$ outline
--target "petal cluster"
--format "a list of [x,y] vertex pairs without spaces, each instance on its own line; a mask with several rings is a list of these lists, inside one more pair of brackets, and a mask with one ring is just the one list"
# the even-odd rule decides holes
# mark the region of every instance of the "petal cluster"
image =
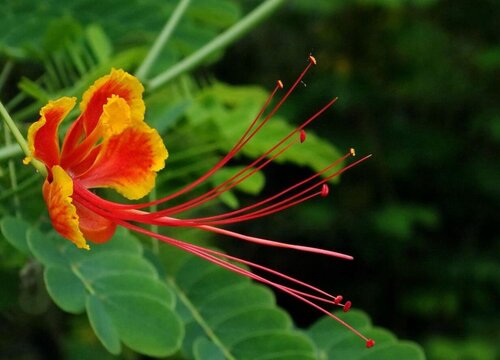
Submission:
[[133,76],[122,70],[113,69],[109,74],[99,79],[84,93],[80,106],[81,112],[70,126],[62,143],[59,142],[58,130],[61,123],[72,111],[76,103],[76,98],[64,97],[50,102],[40,110],[40,119],[31,125],[28,131],[28,142],[32,157],[44,163],[47,168],[48,176],[43,186],[43,193],[54,228],[64,237],[71,240],[80,248],[90,248],[85,240],[99,243],[108,240],[113,234],[116,226],[114,222],[89,210],[73,197],[75,183],[87,189],[96,188],[112,188],[127,198],[133,200],[141,198],[151,191],[155,183],[156,173],[164,167],[168,153],[162,140],[156,130],[148,126],[144,121],[145,106],[142,96],[144,89],[141,83]]

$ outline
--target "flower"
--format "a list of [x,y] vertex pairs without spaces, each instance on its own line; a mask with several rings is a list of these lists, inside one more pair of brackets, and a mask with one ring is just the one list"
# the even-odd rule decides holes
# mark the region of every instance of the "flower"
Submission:
[[77,191],[75,187],[89,188],[106,187],[113,188],[128,199],[138,199],[149,193],[154,186],[156,173],[164,167],[168,153],[159,134],[144,122],[145,105],[142,96],[144,88],[136,78],[122,70],[112,70],[110,74],[99,79],[84,94],[80,106],[81,114],[70,127],[60,148],[57,132],[59,125],[73,108],[76,102],[75,98],[64,97],[49,103],[40,110],[40,119],[31,125],[28,132],[28,143],[32,156],[45,164],[48,172],[48,176],[43,186],[43,193],[54,228],[63,236],[72,241],[80,248],[90,249],[86,240],[98,243],[107,241],[115,231],[116,223],[88,209],[74,195]]
[[[157,172],[164,168],[168,153],[159,134],[144,122],[145,105],[142,96],[144,88],[135,77],[121,70],[114,69],[107,75],[99,79],[84,93],[80,106],[80,114],[69,128],[60,146],[58,138],[58,127],[77,102],[75,98],[65,97],[50,102],[40,110],[40,119],[31,125],[28,132],[28,142],[31,156],[24,160],[27,164],[33,157],[45,164],[48,174],[43,186],[43,195],[53,227],[64,237],[80,248],[89,249],[87,241],[101,243],[108,241],[118,225],[178,247],[227,269],[274,287],[314,307],[340,322],[363,339],[369,348],[375,343],[318,304],[322,302],[340,306],[347,312],[352,304],[339,295],[335,296],[313,286],[269,268],[210,249],[177,240],[144,228],[139,224],[191,227],[263,245],[287,248],[348,259],[352,256],[332,251],[305,246],[295,245],[245,235],[225,229],[219,226],[250,220],[280,211],[314,197],[328,195],[327,181],[368,158],[363,158],[339,170],[334,168],[355,154],[353,149],[318,173],[258,203],[225,213],[209,217],[186,219],[179,215],[211,200],[240,183],[275,159],[292,146],[306,140],[305,127],[333,105],[334,99],[261,156],[231,178],[207,192],[182,203],[155,211],[144,211],[147,207],[163,204],[197,187],[232,159],[272,117],[299,83],[316,60],[310,55],[308,65],[279,102],[263,117],[274,96],[284,86],[279,80],[259,113],[238,142],[213,168],[196,180],[175,193],[157,200],[144,203],[128,204],[113,202],[102,198],[90,190],[94,188],[112,188],[130,200],[140,199],[153,189]],[[269,274],[290,285],[274,281],[241,267],[237,263],[246,265],[260,272]]]

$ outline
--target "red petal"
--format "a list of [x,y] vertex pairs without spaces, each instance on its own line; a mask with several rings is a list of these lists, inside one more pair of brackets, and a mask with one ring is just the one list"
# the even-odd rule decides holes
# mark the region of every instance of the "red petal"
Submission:
[[113,95],[117,96],[124,99],[130,107],[132,119],[142,121],[144,117],[145,107],[142,95],[144,88],[138,79],[122,70],[113,69],[110,74],[100,78],[84,93],[80,107],[82,114],[82,119],[84,128],[87,135],[91,133],[97,125],[102,114],[104,106]]
[[92,242],[97,243],[103,243],[109,240],[113,235],[116,229],[116,224],[108,219],[101,216],[95,213],[88,209],[78,202],[75,202],[75,204],[79,218],[79,227],[83,234],[86,239]]
[[168,154],[162,140],[157,131],[141,123],[107,139],[101,146],[101,151],[95,162],[89,170],[77,178],[85,188],[100,187],[111,187],[129,199],[138,199],[149,193],[154,186],[156,173],[163,168]]
[[54,165],[59,164],[60,160],[60,153],[58,135],[57,133],[59,125],[75,105],[76,99],[74,98],[65,97],[50,102],[40,110],[40,119],[32,124],[29,128],[28,133],[28,145],[32,156],[41,161],[50,169]]

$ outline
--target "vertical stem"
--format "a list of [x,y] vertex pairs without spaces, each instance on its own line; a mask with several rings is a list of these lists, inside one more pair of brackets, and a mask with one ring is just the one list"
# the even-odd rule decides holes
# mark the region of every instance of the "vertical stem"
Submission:
[[[13,191],[13,195],[15,211],[17,217],[20,217],[20,201],[17,193],[18,187],[17,176],[16,172],[15,165],[12,159],[8,159],[8,168],[11,186],[11,190]],[[11,71],[13,67],[13,63],[10,59],[4,66],[0,75],[0,91],[4,86]],[[5,143],[8,148],[12,143],[12,141],[10,132],[5,124],[4,129],[4,137]]]
[[215,52],[224,48],[242,36],[251,29],[258,23],[263,20],[268,16],[282,4],[285,0],[266,0],[241,20],[230,28],[225,31],[197,51],[159,75],[155,77],[146,83],[148,89],[153,90],[159,87],[183,73],[190,70],[202,62],[208,56]]
[[145,80],[152,66],[158,57],[160,52],[165,45],[169,39],[173,31],[177,25],[188,6],[191,0],[180,0],[177,6],[165,25],[163,29],[158,37],[144,60],[137,70],[136,75],[140,80]]
[[[7,110],[4,106],[0,100],[0,114],[2,117],[6,126],[10,131],[26,156],[31,156],[30,149],[29,151],[28,145],[25,139],[17,127],[14,121],[10,116]],[[43,177],[48,176],[44,165],[40,162],[35,159],[32,159],[31,163]]]
[[[13,198],[14,202],[16,217],[20,217],[20,201],[17,192],[18,185],[15,165],[13,160],[9,158],[8,163],[8,167],[11,187],[14,192]],[[4,125],[4,135],[5,143],[8,147],[12,142],[10,131]]]

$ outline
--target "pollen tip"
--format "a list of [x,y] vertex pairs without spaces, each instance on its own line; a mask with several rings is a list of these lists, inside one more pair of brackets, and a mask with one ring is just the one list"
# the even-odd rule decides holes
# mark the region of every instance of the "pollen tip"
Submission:
[[350,309],[352,305],[351,301],[346,301],[343,307],[343,312],[348,312]]
[[369,348],[373,347],[375,345],[375,341],[372,339],[368,339],[366,342],[366,347]]
[[318,64],[317,63],[317,62],[314,56],[310,55],[309,58],[309,62],[314,65]]
[[284,86],[282,81],[280,80],[277,81],[277,86],[281,89],[283,89]]
[[351,156],[354,156],[352,157],[356,156],[355,149],[354,148],[350,148],[350,152]]
[[32,159],[32,157],[30,156],[26,156],[22,161],[24,165],[27,165],[31,163]]
[[303,143],[306,139],[306,135],[307,137],[305,130],[301,129],[300,132],[300,142]]
[[321,192],[321,196],[324,197],[328,196],[329,192],[329,188],[327,184],[323,184],[322,187]]
[[340,304],[343,299],[344,298],[340,295],[339,295],[337,296],[336,296],[334,300],[334,304],[336,305]]

